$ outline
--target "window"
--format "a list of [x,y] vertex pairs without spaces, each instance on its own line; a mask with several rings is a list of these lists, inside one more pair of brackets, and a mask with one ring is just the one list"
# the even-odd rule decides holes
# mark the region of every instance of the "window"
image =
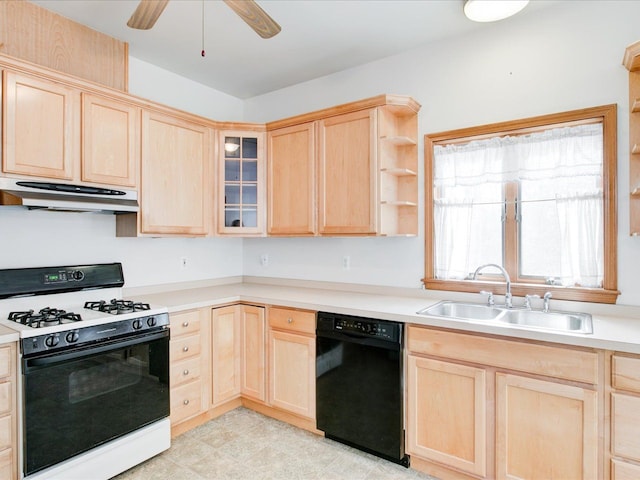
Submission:
[[471,279],[477,266],[490,263],[501,265],[510,275],[514,295],[540,294],[551,291],[554,298],[607,303],[615,303],[618,294],[616,274],[616,105],[611,105],[429,135],[425,135],[426,219],[426,263],[424,284],[427,288],[473,292],[490,289],[495,293],[504,292],[504,280],[489,269],[476,280]]

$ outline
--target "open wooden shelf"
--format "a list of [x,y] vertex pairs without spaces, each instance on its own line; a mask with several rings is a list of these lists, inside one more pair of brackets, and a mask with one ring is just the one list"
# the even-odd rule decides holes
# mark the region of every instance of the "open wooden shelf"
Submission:
[[417,172],[409,169],[403,168],[382,168],[380,171],[387,174],[397,176],[416,176]]
[[630,205],[629,209],[630,213],[630,235],[637,236],[640,231],[640,113],[640,41],[631,45],[626,48],[622,64],[629,70],[629,140],[630,150],[629,165]]
[[380,234],[388,236],[415,236],[418,232],[418,189],[417,114],[412,114],[392,108],[383,108],[378,111],[378,145],[379,163],[378,167],[379,175]]
[[416,140],[407,136],[382,136],[380,140],[386,141],[393,144],[398,146],[407,145],[415,145],[417,144]]

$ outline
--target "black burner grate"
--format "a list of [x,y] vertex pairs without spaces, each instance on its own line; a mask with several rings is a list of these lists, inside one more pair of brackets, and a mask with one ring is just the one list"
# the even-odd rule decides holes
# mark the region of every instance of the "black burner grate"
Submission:
[[150,310],[150,306],[148,303],[136,302],[128,300],[119,300],[113,299],[108,302],[103,300],[99,301],[89,301],[85,303],[85,308],[98,311],[104,312],[115,315],[140,311]]
[[17,312],[10,312],[8,318],[10,320],[30,327],[37,328],[48,326],[74,322],[82,320],[81,315],[54,308],[47,307],[42,309],[37,313],[32,310]]

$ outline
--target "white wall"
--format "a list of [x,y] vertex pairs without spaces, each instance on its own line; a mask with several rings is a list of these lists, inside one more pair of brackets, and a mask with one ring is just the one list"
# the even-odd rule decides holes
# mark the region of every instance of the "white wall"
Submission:
[[[619,289],[623,292],[618,303],[640,305],[640,283],[635,280],[640,267],[640,239],[628,237],[628,135],[627,72],[620,64],[625,47],[640,39],[636,21],[640,14],[640,2],[606,1],[562,2],[528,16],[520,15],[504,22],[487,25],[472,35],[443,41],[376,62],[248,100],[244,102],[131,57],[130,62],[130,93],[215,119],[263,122],[384,93],[410,94],[423,105],[419,118],[419,134],[611,103],[618,103],[619,171]],[[269,276],[408,287],[418,287],[423,271],[423,234],[416,238],[187,239],[115,238],[115,217],[95,214],[26,211],[3,207],[0,211],[0,268],[111,261],[123,262],[128,287],[241,275]],[[351,259],[351,270],[342,269],[342,258],[347,254]],[[262,253],[269,253],[269,265],[262,267],[259,260]],[[190,258],[187,270],[180,269],[181,256]],[[422,138],[418,147],[422,158]]]
[[242,121],[243,107],[243,101],[237,98],[212,89],[202,84],[190,80],[151,64],[133,57],[129,57],[129,93],[141,97],[192,113],[216,120],[225,121]]
[[[521,15],[500,23],[490,24],[468,36],[449,39],[369,64],[247,100],[245,104],[246,121],[267,121],[383,93],[409,94],[423,105],[418,119],[420,134],[612,103],[618,103],[619,266],[619,288],[622,292],[618,303],[640,305],[640,283],[636,280],[640,267],[640,239],[628,237],[628,96],[627,72],[621,64],[625,47],[640,39],[637,23],[640,13],[640,2],[620,1],[570,2],[566,1],[528,15]],[[417,287],[423,272],[424,233],[419,238],[331,239],[244,239],[244,274],[410,287]],[[342,269],[343,255],[351,256],[351,270]],[[259,258],[262,253],[269,253],[270,261],[266,267],[260,265]],[[421,137],[419,151],[422,160],[423,143]]]
[[[221,238],[115,238],[115,216],[102,214],[38,211],[31,211],[18,207],[1,207],[0,212],[0,268],[7,268],[111,262],[123,262],[126,287],[131,287],[235,276],[242,275],[242,240]],[[136,59],[130,57],[130,93],[177,108],[219,120],[241,120],[242,101]],[[187,267],[182,269],[180,257],[187,257]]]

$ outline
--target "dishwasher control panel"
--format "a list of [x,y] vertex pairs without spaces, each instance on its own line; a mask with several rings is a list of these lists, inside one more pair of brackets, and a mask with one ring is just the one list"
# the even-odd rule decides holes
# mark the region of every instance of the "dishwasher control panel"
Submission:
[[401,326],[399,323],[359,317],[342,315],[327,314],[323,312],[318,316],[318,330],[324,330],[328,329],[337,332],[350,333],[372,337],[387,341],[396,342],[400,342]]

